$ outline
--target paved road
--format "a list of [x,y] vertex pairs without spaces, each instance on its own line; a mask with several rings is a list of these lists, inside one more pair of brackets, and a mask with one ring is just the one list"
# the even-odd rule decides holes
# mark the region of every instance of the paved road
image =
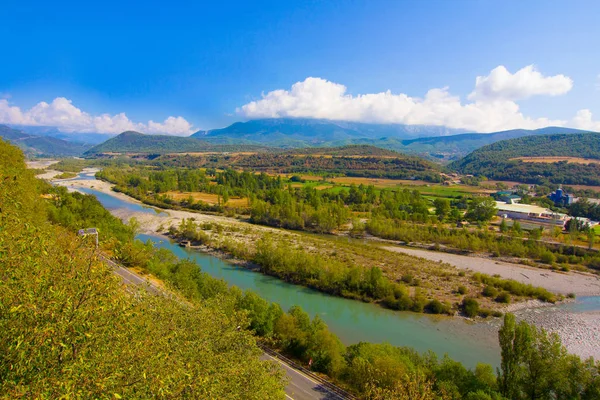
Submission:
[[[269,360],[274,362],[281,366],[285,371],[289,378],[289,382],[285,390],[287,400],[313,400],[317,399],[340,400],[346,398],[332,392],[314,379],[303,373],[295,369],[281,360],[268,354],[264,353],[261,357],[262,360]],[[150,281],[105,257],[101,255],[100,258],[106,263],[111,266],[116,274],[120,276],[126,285],[139,286],[145,287],[150,292],[156,294],[166,294],[162,289]]]
[[123,281],[126,285],[144,287],[150,292],[154,294],[164,294],[163,290],[154,283],[118,264],[104,256],[100,254],[99,258],[112,267],[115,273],[120,276]]
[[339,400],[345,399],[346,398],[332,392],[321,384],[310,377],[292,367],[280,360],[268,354],[264,353],[261,357],[262,360],[269,360],[279,364],[286,374],[289,379],[288,385],[285,390],[286,394],[286,399],[299,400],[312,400],[316,399]]

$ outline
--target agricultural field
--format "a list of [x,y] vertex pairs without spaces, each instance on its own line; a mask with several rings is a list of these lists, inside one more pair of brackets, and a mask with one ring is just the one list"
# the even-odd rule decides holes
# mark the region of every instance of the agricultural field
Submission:
[[511,160],[518,160],[522,161],[526,163],[553,163],[566,161],[567,163],[584,164],[600,164],[600,160],[576,157],[552,156],[546,157],[519,157],[509,159]]

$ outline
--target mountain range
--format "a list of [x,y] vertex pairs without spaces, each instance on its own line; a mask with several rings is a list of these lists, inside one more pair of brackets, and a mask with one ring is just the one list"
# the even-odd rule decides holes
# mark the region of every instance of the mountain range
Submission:
[[18,129],[12,128],[5,125],[0,125],[0,136],[21,148],[26,155],[39,157],[41,156],[52,157],[79,156],[91,147],[91,145],[77,142],[69,141],[50,136],[30,134]]
[[[533,130],[519,129],[488,133],[467,133],[463,130],[436,126],[389,124],[375,124],[300,118],[273,118],[238,122],[224,128],[197,132],[188,137],[161,135],[146,135],[132,131],[124,132],[118,136],[92,133],[64,133],[53,127],[20,127],[19,132],[34,138],[24,142],[36,143],[32,148],[40,147],[32,154],[51,154],[52,143],[57,143],[57,154],[65,154],[66,147],[73,147],[72,153],[76,153],[76,148],[86,148],[84,143],[95,144],[86,154],[131,152],[148,153],[215,151],[231,151],[272,148],[287,149],[313,147],[335,147],[351,145],[369,145],[413,155],[417,155],[443,163],[460,159],[478,148],[503,140],[524,137],[551,134],[575,134],[585,132],[577,129],[557,127],[550,127]],[[73,146],[63,144],[69,141]]]
[[68,133],[60,131],[57,127],[51,126],[36,126],[22,125],[8,124],[7,126],[21,131],[33,136],[43,136],[56,138],[71,142],[77,142],[85,144],[94,145],[101,143],[117,135],[116,134],[79,132],[68,132]]
[[534,130],[519,129],[489,133],[467,133],[463,130],[434,126],[390,124],[373,124],[310,119],[279,118],[281,119],[262,119],[235,123],[225,128],[198,132],[191,136],[210,143],[229,144],[246,144],[290,148],[321,146],[332,147],[357,144],[370,145],[440,160],[453,160],[461,158],[478,148],[498,141],[526,136],[560,133],[582,133],[583,131],[569,128],[551,127]]

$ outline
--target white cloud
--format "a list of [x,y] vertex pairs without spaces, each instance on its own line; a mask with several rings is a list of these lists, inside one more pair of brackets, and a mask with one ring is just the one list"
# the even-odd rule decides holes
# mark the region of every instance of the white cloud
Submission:
[[572,126],[579,129],[600,132],[600,121],[594,121],[592,113],[589,109],[584,109],[578,111],[576,115],[572,121]]
[[460,97],[451,94],[447,87],[428,90],[423,98],[413,97],[403,93],[394,94],[389,91],[370,94],[349,95],[344,85],[316,77],[310,77],[300,82],[293,84],[290,90],[279,89],[263,94],[261,99],[246,104],[236,110],[239,115],[248,118],[265,118],[298,117],[365,122],[434,125],[466,129],[478,132],[487,132],[519,128],[532,129],[549,126],[565,126],[584,122],[529,117],[522,114],[516,100],[535,95],[558,95],[568,92],[572,86],[572,80],[564,75],[544,77],[531,66],[522,69],[514,74],[510,74],[504,67],[500,66],[491,71],[487,77],[477,77],[474,91],[469,97],[470,102],[462,103]]
[[562,74],[546,77],[536,70],[533,65],[529,65],[512,74],[503,66],[499,66],[495,68],[486,76],[478,76],[476,79],[475,89],[469,96],[469,100],[494,100],[498,99],[509,100],[519,100],[538,95],[546,95],[555,96],[564,94],[570,91],[573,85],[573,81],[568,77]]
[[71,101],[63,97],[57,97],[50,103],[40,102],[28,110],[22,110],[18,107],[12,105],[5,99],[0,99],[0,123],[55,126],[65,132],[76,132],[120,133],[127,130],[134,130],[146,133],[174,135],[188,135],[194,132],[192,125],[182,117],[169,117],[161,123],[150,120],[147,124],[132,122],[123,112],[115,115],[105,114],[94,116],[74,106]]

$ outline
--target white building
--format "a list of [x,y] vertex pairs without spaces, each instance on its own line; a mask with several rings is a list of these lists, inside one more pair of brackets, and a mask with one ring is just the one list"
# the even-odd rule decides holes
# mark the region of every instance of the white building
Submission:
[[517,220],[526,220],[554,225],[563,226],[568,218],[566,214],[558,213],[555,212],[546,208],[535,205],[523,204],[510,204],[503,202],[496,202],[498,210],[497,216],[498,215],[504,218],[509,218]]

